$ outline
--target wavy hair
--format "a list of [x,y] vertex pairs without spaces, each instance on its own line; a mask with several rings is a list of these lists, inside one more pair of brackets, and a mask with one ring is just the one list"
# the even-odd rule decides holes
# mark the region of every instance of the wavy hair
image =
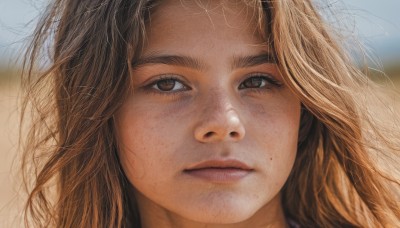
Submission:
[[[27,136],[23,136],[23,164],[24,182],[29,195],[25,209],[25,226],[54,227],[141,227],[134,197],[129,192],[130,185],[123,172],[118,159],[113,116],[128,94],[131,65],[140,55],[144,45],[146,24],[157,1],[147,0],[54,0],[47,8],[35,31],[25,56],[23,82],[25,93],[21,122],[29,118],[30,126]],[[294,1],[290,0],[244,1],[258,8],[259,28],[273,46],[279,67],[286,85],[298,96],[302,103],[302,110],[297,157],[292,171],[282,191],[282,204],[286,215],[304,227],[387,227],[400,224],[399,175],[400,133],[395,127],[391,129],[371,117],[371,106],[366,103],[376,87],[352,62],[340,44],[341,39],[324,21],[310,0]]]

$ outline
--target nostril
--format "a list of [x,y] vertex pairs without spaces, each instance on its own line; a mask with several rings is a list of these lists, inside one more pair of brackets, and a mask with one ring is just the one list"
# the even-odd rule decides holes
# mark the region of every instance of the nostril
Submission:
[[227,137],[236,140],[241,138],[241,134],[239,132],[235,131],[231,131],[227,136],[226,131],[224,135],[224,132],[209,131],[206,133],[201,135],[203,140],[207,140],[222,139],[227,139],[224,137]]
[[209,138],[215,133],[213,132],[208,132],[205,134],[205,138]]

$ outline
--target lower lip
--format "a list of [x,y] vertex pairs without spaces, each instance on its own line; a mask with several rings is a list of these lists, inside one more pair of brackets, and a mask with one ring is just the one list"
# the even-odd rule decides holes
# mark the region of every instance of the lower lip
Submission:
[[241,179],[242,179],[252,172],[251,170],[238,169],[234,168],[203,168],[205,169],[187,170],[186,169],[185,173],[194,177],[202,179],[211,182],[226,183],[239,181]]

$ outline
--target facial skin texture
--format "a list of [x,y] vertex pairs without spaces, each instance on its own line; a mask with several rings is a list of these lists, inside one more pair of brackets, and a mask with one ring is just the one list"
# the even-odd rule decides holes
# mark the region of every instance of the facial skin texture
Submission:
[[[268,52],[268,48],[255,31],[255,25],[251,18],[254,14],[251,8],[241,3],[210,1],[202,6],[194,1],[163,1],[152,14],[147,30],[148,38],[140,64],[134,70],[132,77],[133,91],[116,116],[116,126],[120,149],[119,154],[122,167],[134,189],[140,212],[143,227],[285,227],[285,220],[281,206],[279,192],[291,171],[296,154],[300,112],[300,102],[283,83],[276,64],[266,61],[250,64],[234,64],[235,60],[248,56],[257,56]],[[221,183],[197,178],[187,174],[184,170],[202,161],[234,159],[247,164],[252,170],[248,175],[235,181]],[[197,61],[197,66],[188,66],[180,61],[171,61],[171,57],[161,60],[153,56],[187,56]],[[277,85],[270,82],[269,77],[277,81]],[[252,76],[255,82],[250,84]]]

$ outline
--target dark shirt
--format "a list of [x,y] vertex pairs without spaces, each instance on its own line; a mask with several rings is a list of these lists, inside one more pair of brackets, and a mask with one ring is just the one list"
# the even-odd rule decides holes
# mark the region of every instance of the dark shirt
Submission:
[[287,223],[289,226],[289,228],[300,228],[300,225],[298,224],[294,221],[290,219],[287,219]]

